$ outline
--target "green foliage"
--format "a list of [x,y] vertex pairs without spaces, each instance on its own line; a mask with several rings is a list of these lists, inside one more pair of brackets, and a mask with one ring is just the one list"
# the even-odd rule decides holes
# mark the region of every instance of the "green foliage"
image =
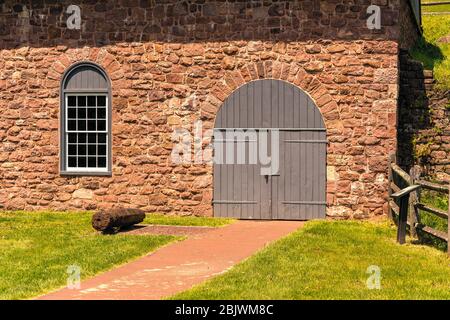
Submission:
[[432,129],[435,134],[437,135],[441,135],[443,132],[441,128],[437,126],[434,126]]
[[431,154],[431,148],[433,144],[433,141],[422,142],[423,138],[421,135],[417,135],[419,136],[415,136],[412,140],[412,144],[413,156],[417,163],[426,163]]
[[94,231],[91,226],[91,213],[20,212],[0,212],[0,299],[23,299],[32,297],[66,285],[67,277],[67,269],[70,264],[80,266],[82,278],[87,278],[106,270],[152,251],[159,247],[177,238],[169,236],[115,235],[102,235]]

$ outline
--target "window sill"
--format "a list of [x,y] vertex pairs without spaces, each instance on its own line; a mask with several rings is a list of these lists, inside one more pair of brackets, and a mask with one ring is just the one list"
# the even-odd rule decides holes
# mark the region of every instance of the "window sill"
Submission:
[[85,171],[87,172],[79,171],[61,171],[60,174],[62,176],[105,176],[110,177],[112,176],[112,172],[110,171],[103,172],[99,172]]

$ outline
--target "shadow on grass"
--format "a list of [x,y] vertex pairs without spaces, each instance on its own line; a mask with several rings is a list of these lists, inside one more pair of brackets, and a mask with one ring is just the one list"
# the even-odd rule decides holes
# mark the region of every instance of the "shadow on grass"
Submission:
[[423,62],[424,68],[429,70],[433,70],[436,65],[441,62],[445,59],[445,57],[441,49],[437,46],[427,41],[422,36],[416,43],[414,47],[410,50],[411,55],[414,59]]

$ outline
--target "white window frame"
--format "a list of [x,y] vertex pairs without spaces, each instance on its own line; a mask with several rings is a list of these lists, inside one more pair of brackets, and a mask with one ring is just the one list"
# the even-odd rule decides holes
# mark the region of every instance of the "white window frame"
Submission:
[[[64,102],[64,114],[65,118],[64,120],[65,152],[64,156],[65,166],[66,171],[69,172],[84,173],[82,172],[91,173],[108,173],[110,153],[109,142],[110,129],[109,120],[109,97],[107,93],[101,92],[85,93],[79,92],[77,93],[65,93]],[[87,124],[86,126],[86,130],[82,130],[68,131],[68,123],[69,119],[68,114],[68,96],[76,96],[78,101],[78,96],[104,96],[106,99],[105,110],[106,108],[106,114],[105,118],[106,124],[106,130],[101,131],[97,130],[93,131],[91,130],[87,130]],[[68,150],[69,146],[69,141],[68,137],[69,133],[96,133],[94,134],[102,133],[106,134],[106,164],[105,168],[81,167],[69,167],[68,158],[69,160],[69,154]],[[86,113],[86,122],[88,119]],[[86,142],[86,147],[88,146],[88,142]],[[98,158],[98,154],[94,157]],[[77,142],[77,148],[78,146],[78,140]],[[78,109],[78,104],[76,108]],[[76,120],[78,121],[78,116]],[[77,158],[79,156],[77,153]],[[95,143],[98,145],[98,142]],[[88,108],[86,105],[86,109]]]

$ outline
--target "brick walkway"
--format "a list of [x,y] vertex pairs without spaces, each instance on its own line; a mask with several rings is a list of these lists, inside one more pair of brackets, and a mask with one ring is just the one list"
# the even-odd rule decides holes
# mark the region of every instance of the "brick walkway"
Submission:
[[155,252],[137,260],[82,282],[80,290],[66,288],[40,297],[38,299],[160,299],[190,288],[194,285],[204,281],[209,278],[224,272],[237,263],[253,254],[269,243],[294,231],[303,225],[303,222],[281,221],[239,221],[226,227],[214,229],[205,233],[192,236],[185,240],[166,246]]

